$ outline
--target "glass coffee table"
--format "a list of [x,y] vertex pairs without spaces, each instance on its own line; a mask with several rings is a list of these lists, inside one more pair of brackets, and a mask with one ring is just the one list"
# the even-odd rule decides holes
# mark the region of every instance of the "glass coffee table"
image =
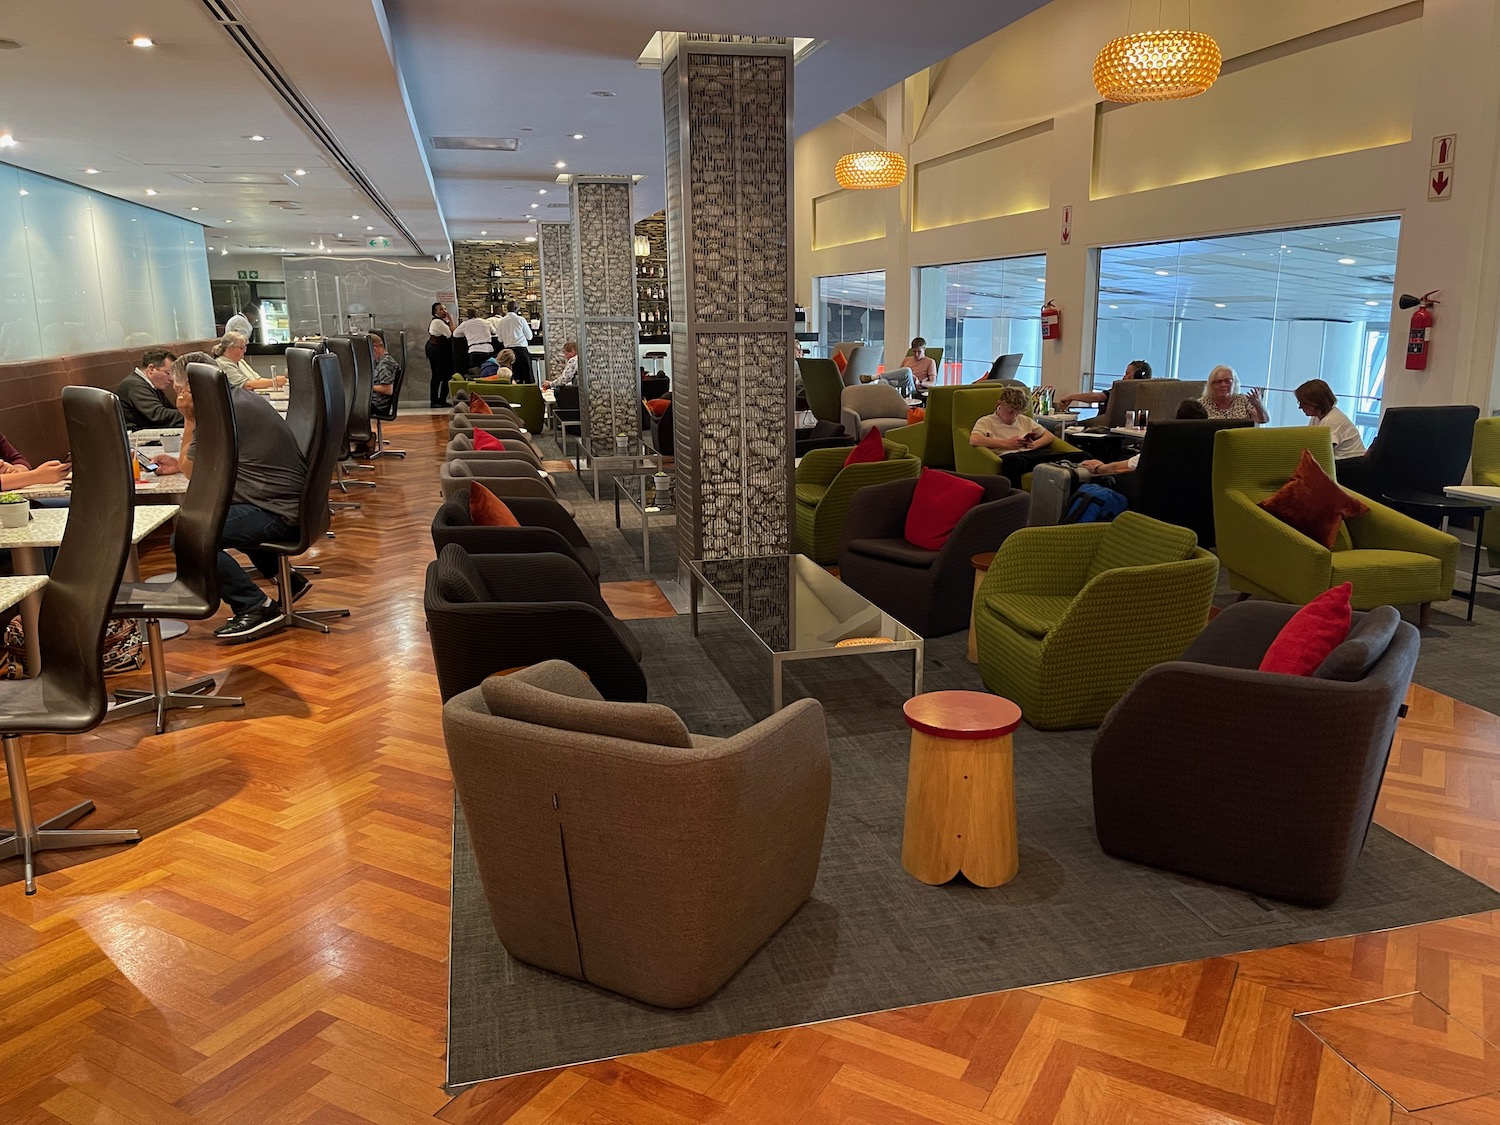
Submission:
[[692,635],[697,636],[700,590],[706,587],[718,597],[733,616],[771,655],[773,712],[783,707],[782,668],[786,661],[865,655],[893,651],[913,652],[913,695],[921,695],[923,683],[924,639],[803,555],[774,555],[760,557],[689,561],[689,612]]
[[650,533],[652,521],[675,520],[674,494],[670,488],[663,489],[654,477],[616,477],[613,481],[615,526],[621,530],[622,498],[640,514],[643,567],[648,573],[651,567],[650,554]]
[[637,434],[623,442],[592,442],[586,437],[580,437],[574,466],[581,476],[586,458],[592,476],[592,488],[595,501],[600,499],[600,472],[637,477],[652,475],[662,470],[662,456]]

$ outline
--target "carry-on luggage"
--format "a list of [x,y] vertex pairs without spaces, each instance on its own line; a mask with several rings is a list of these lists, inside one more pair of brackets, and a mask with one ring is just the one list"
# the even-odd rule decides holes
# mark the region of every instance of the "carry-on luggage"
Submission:
[[1056,461],[1036,465],[1032,470],[1031,504],[1029,526],[1049,526],[1059,524],[1072,498],[1081,484],[1092,480],[1092,474],[1076,463]]

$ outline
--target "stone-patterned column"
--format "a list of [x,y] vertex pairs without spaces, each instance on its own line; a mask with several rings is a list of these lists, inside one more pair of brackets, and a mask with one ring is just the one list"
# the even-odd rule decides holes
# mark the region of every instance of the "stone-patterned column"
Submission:
[[666,140],[668,248],[671,295],[678,545],[679,559],[743,557],[791,552],[794,375],[790,189],[792,80],[791,46],[785,39],[667,35],[663,77]]
[[639,437],[641,400],[637,345],[638,331],[632,208],[632,183],[629,177],[575,177],[571,185],[575,266],[581,326],[578,334],[584,432],[596,452],[612,452],[617,434]]
[[577,341],[579,333],[577,282],[574,253],[574,239],[571,222],[543,222],[538,225],[538,244],[540,257],[546,368],[546,378],[554,380],[564,367],[563,344],[570,340]]

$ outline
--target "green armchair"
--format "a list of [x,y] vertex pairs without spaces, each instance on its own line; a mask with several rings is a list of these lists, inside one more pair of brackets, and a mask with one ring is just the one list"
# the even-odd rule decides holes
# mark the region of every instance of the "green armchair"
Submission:
[[[1475,422],[1471,464],[1472,482],[1476,485],[1500,487],[1500,417],[1484,417]],[[1484,545],[1488,549],[1490,566],[1500,566],[1500,515],[1489,514],[1485,522]]]
[[[888,436],[907,447],[926,467],[953,471],[956,467],[953,426],[954,397],[957,392],[971,392],[975,403],[985,403],[984,414],[993,411],[995,402],[1003,386],[997,383],[992,385],[942,386],[932,388],[926,401],[924,421],[889,431]],[[992,473],[997,470],[991,466],[982,472]]]
[[[997,450],[969,445],[969,438],[976,422],[994,410],[999,391],[1004,388],[1004,383],[992,386],[961,387],[953,397],[952,412],[951,441],[956,471],[962,474],[980,475],[998,473],[1000,454]],[[1056,452],[1082,454],[1082,450],[1061,438],[1057,438],[1045,448]],[[1027,473],[1022,479],[1022,490],[1030,491],[1031,474]]]
[[844,462],[850,451],[846,448],[813,449],[804,455],[797,467],[795,477],[795,516],[796,550],[821,565],[836,564],[841,536],[850,500],[858,490],[869,485],[917,477],[922,463],[903,446],[888,441],[884,443],[887,459],[882,462],[861,463],[845,467]]
[[541,432],[544,424],[545,406],[540,387],[536,384],[477,381],[454,377],[450,382],[450,394],[464,391],[490,398],[504,399],[510,403],[528,430],[534,434]]
[[830,359],[803,357],[796,360],[809,408],[818,420],[837,424],[841,422],[841,399],[844,383],[836,364]]
[[1335,472],[1329,431],[1326,427],[1303,427],[1225,430],[1216,435],[1213,462],[1213,498],[1217,550],[1234,590],[1278,601],[1303,605],[1333,586],[1351,581],[1353,609],[1368,610],[1385,604],[1419,603],[1424,624],[1429,603],[1451,598],[1459,544],[1456,538],[1359,495],[1370,508],[1369,514],[1345,522],[1331,551],[1258,507],[1259,502],[1277,491],[1294,474],[1304,448],[1310,450],[1331,478]]
[[1096,726],[1143,672],[1161,662],[1177,659],[1206,624],[1217,579],[1218,560],[1197,545],[1194,532],[1127,511],[1110,523],[1022,528],[1004,541],[975,595],[974,624],[981,675],[988,689],[1017,703],[1028,723],[1041,730]]

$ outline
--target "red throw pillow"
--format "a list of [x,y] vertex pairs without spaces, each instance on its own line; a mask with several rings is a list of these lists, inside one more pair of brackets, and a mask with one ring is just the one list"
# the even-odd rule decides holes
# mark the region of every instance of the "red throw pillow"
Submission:
[[847,365],[847,360],[843,353],[839,352],[834,352],[832,359],[841,375],[845,370]]
[[520,523],[511,510],[496,495],[483,485],[476,482],[470,485],[470,498],[469,505],[470,517],[474,524],[481,526],[502,527],[520,527]]
[[645,405],[650,414],[658,418],[663,416],[672,403],[671,399],[653,399],[645,402]]
[[477,394],[471,396],[469,402],[469,413],[476,414],[492,415],[493,411],[489,404],[481,397]]
[[853,464],[882,462],[887,460],[881,431],[873,427],[858,444],[849,453],[844,463],[846,467]]
[[915,546],[930,550],[941,550],[963,516],[982,501],[985,492],[982,485],[947,472],[923,468],[921,472],[907,515],[904,532],[904,539]]
[[1352,621],[1351,604],[1352,584],[1346,582],[1323,593],[1295,613],[1282,628],[1265,653],[1259,665],[1260,671],[1309,676],[1316,670],[1334,649],[1346,639]]
[[505,448],[501,439],[487,431],[475,429],[473,439],[473,446],[476,451],[487,450],[501,450]]
[[1261,507],[1277,518],[1327,548],[1333,548],[1342,520],[1368,514],[1369,507],[1346,492],[1331,479],[1308,449],[1303,449],[1296,473],[1276,493],[1260,502]]

